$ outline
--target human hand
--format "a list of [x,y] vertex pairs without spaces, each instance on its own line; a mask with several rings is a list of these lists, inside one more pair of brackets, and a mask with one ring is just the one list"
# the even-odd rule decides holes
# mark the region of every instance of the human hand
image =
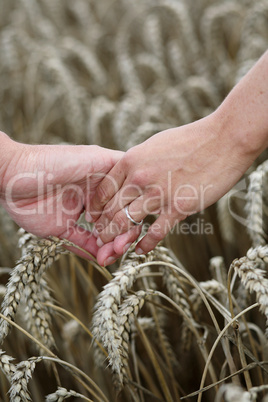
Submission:
[[[109,150],[96,146],[46,145],[32,145],[20,144],[9,139],[5,142],[7,159],[6,163],[2,164],[0,171],[1,175],[0,188],[0,201],[17,224],[26,230],[38,236],[45,237],[53,235],[58,237],[67,239],[88,252],[96,256],[98,249],[95,238],[90,232],[75,223],[83,211],[89,209],[90,200],[93,195],[98,184],[122,156],[122,152]],[[113,250],[111,242],[99,253],[104,261],[107,254],[114,259],[118,257]],[[83,256],[87,255],[74,249],[74,251]]]
[[[215,202],[229,190],[239,179],[253,161],[246,157],[239,140],[223,128],[215,113],[203,119],[188,125],[158,133],[143,143],[130,149],[101,182],[92,199],[90,208],[92,219],[95,223],[94,233],[98,238],[97,243],[100,247],[104,244],[114,241],[114,251],[120,256],[129,246],[130,232],[135,231],[136,237],[132,235],[132,241],[136,239],[140,232],[140,226],[133,225],[125,214],[124,207],[128,205],[130,215],[137,223],[150,214],[158,214],[156,221],[150,226],[147,233],[136,246],[136,254],[147,253],[157,245],[175,225],[189,215],[199,212]],[[101,249],[97,259],[102,263]]]

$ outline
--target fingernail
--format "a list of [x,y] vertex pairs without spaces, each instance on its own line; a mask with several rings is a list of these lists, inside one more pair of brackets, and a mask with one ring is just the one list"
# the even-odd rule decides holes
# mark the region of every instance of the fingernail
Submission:
[[123,254],[124,253],[128,250],[132,243],[128,243],[124,246],[123,250]]
[[85,220],[90,223],[94,222],[93,221],[91,214],[87,211],[85,214]]
[[96,243],[98,247],[101,247],[105,244],[104,243],[101,239],[102,238],[98,237]]
[[99,233],[97,229],[96,228],[95,226],[92,231],[92,234],[96,237],[100,236],[99,235]]
[[109,259],[108,257],[106,261],[105,259],[104,266],[110,265],[116,261],[116,258],[112,257],[109,257]]
[[141,255],[145,253],[144,252],[141,248],[137,248],[135,251],[137,255]]

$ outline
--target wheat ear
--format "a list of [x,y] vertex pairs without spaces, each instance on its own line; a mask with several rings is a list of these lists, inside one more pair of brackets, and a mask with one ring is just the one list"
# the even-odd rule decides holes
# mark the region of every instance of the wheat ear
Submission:
[[268,262],[268,245],[264,246],[261,246],[254,248],[249,249],[246,256],[232,262],[230,269],[233,268],[241,280],[242,283],[251,293],[255,291],[257,300],[260,306],[260,311],[265,314],[267,321],[266,335],[268,338],[268,280],[265,276],[266,271],[264,270],[265,266]]
[[12,377],[11,382],[11,387],[9,391],[10,397],[11,402],[17,402],[21,401],[24,402],[31,401],[31,397],[29,393],[27,385],[32,376],[36,363],[42,360],[42,357],[35,357],[23,362],[17,363],[15,372]]
[[77,391],[69,390],[69,392],[66,388],[60,387],[58,387],[57,391],[46,396],[46,402],[61,402],[66,399],[72,397],[79,398],[83,399],[87,401],[91,401],[91,402],[93,401],[81,394],[76,392]]
[[258,168],[249,175],[249,180],[250,182],[247,194],[247,202],[245,208],[247,212],[248,225],[247,226],[248,232],[251,238],[253,247],[260,245],[265,245],[265,234],[263,228],[263,188],[264,174],[268,174],[268,161],[265,161],[264,163],[258,166]]
[[0,368],[1,370],[10,382],[11,382],[12,377],[14,374],[16,370],[16,366],[11,362],[15,359],[14,358],[8,355],[2,350],[0,350]]
[[121,305],[118,314],[118,334],[121,340],[120,349],[121,361],[119,365],[117,359],[114,361],[110,358],[112,369],[116,372],[121,384],[123,380],[127,381],[127,373],[129,353],[129,340],[131,331],[131,327],[134,325],[136,317],[144,304],[145,299],[147,294],[144,290],[140,290],[133,295],[128,296]]
[[[13,270],[7,285],[6,293],[2,305],[2,314],[9,319],[14,320],[21,299],[25,299],[31,319],[30,327],[37,328],[35,332],[41,334],[42,341],[45,341],[49,345],[53,344],[54,342],[49,326],[49,310],[40,303],[49,298],[46,292],[46,283],[42,281],[42,277],[46,270],[62,253],[66,253],[66,251],[62,246],[67,244],[66,241],[55,238],[49,240],[32,240],[27,247],[25,254],[18,262],[16,266]],[[3,342],[9,331],[10,326],[7,321],[0,319],[0,342]]]
[[[146,257],[144,256],[137,258],[136,254],[130,253],[123,267],[114,273],[114,278],[109,283],[105,285],[103,290],[100,294],[97,302],[95,306],[95,311],[92,322],[93,327],[92,332],[95,338],[102,343],[108,352],[110,361],[116,372],[120,372],[121,362],[121,357],[119,349],[122,340],[118,334],[118,327],[117,318],[118,310],[123,298],[127,295],[128,291],[132,286],[141,270],[140,265],[143,262],[148,261],[153,258],[150,252]],[[99,351],[98,347],[96,351],[97,352],[96,359],[98,363],[102,362],[103,358]]]
[[224,401],[229,402],[250,402],[255,400],[251,398],[250,393],[246,391],[241,387],[237,385],[231,383],[229,384],[225,384],[221,386],[216,396],[216,398],[215,402],[219,402],[222,401],[222,397],[224,397]]

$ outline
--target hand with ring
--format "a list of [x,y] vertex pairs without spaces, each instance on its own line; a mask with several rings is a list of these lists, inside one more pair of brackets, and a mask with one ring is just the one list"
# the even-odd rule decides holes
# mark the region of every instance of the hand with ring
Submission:
[[[89,220],[95,222],[94,234],[101,251],[104,245],[113,241],[113,248],[116,255],[122,255],[141,232],[142,221],[148,214],[159,214],[145,235],[136,245],[136,254],[147,253],[157,245],[175,225],[189,215],[199,212],[215,202],[233,187],[268,144],[267,98],[268,86],[267,70],[268,66],[268,51],[263,56],[242,80],[234,88],[216,111],[200,120],[190,124],[158,133],[142,143],[128,150],[99,185],[90,203],[90,213]],[[97,257],[100,264],[104,264],[104,256],[108,262],[109,256],[100,251]]]
[[143,219],[139,222],[136,221],[130,216],[129,211],[129,207],[128,205],[124,207],[124,210],[127,217],[135,226],[138,225],[142,225],[143,223]]

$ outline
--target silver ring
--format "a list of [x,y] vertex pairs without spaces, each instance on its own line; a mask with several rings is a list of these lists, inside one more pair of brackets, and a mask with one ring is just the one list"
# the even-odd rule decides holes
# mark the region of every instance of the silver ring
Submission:
[[129,205],[128,205],[124,207],[124,210],[127,217],[134,225],[141,225],[143,224],[143,220],[142,220],[139,222],[136,221],[130,216],[129,211]]

